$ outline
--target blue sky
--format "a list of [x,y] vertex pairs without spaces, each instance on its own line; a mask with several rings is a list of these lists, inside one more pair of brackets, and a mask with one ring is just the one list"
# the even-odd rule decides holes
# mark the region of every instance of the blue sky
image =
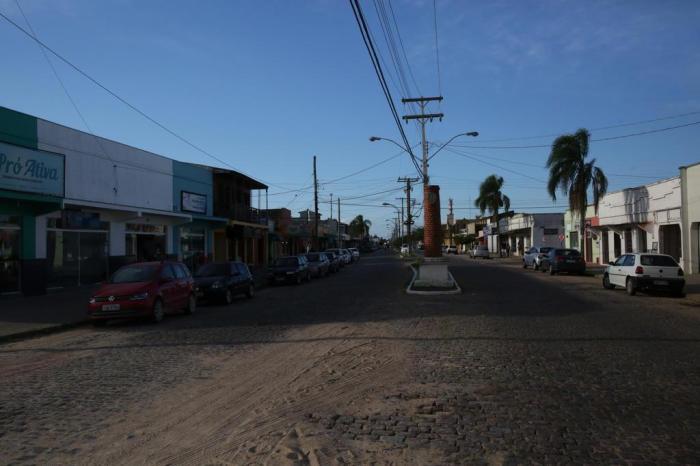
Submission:
[[[322,198],[358,196],[398,188],[397,176],[415,174],[407,157],[399,157],[365,173],[334,183],[324,183],[385,159],[398,151],[392,144],[367,141],[371,134],[399,139],[348,3],[342,0],[288,1],[71,1],[19,0],[39,37],[97,79],[169,127],[251,176],[272,184],[270,194],[310,185],[312,156],[317,154]],[[700,114],[640,125],[595,130],[600,127],[700,111],[700,3],[689,1],[545,1],[529,2],[437,0],[444,121],[429,125],[429,140],[439,143],[462,131],[480,131],[480,137],[455,141],[474,146],[548,145],[553,135],[587,126],[595,139],[699,121]],[[459,216],[468,215],[481,179],[493,172],[505,177],[505,191],[518,211],[559,210],[545,192],[547,148],[519,149],[464,149],[472,159],[444,151],[431,162],[431,182],[441,185],[443,205],[452,196]],[[83,130],[84,126],[62,91],[36,45],[0,19],[3,67],[0,76],[0,104]],[[700,161],[700,125],[672,131],[592,144],[591,155],[610,176],[610,191],[676,175],[680,165]],[[181,160],[212,164],[216,163],[156,127],[55,60],[57,69],[92,129],[97,134]],[[438,93],[434,40],[432,1],[392,0],[392,4],[418,88],[425,95]],[[385,219],[393,215],[389,208],[346,205],[342,210],[344,220],[361,212],[375,223],[374,232],[385,234]],[[270,207],[288,206],[293,212],[313,206],[311,191],[270,196]],[[361,2],[386,64],[391,63],[372,1]],[[399,191],[353,200],[349,204],[379,205],[401,195]],[[0,11],[24,25],[14,0],[0,0]],[[412,144],[420,140],[414,126],[405,129]],[[542,135],[547,137],[495,142],[499,140]],[[397,103],[402,92],[391,86]],[[390,67],[390,82],[398,80]]]

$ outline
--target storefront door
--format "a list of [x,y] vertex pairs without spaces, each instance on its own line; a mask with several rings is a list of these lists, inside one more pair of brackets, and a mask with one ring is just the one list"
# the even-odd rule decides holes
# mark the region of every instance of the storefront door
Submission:
[[107,232],[92,232],[61,230],[48,230],[47,235],[47,259],[49,270],[49,287],[64,287],[98,283],[107,278]]
[[19,273],[20,269],[19,258],[21,230],[18,224],[12,223],[8,217],[3,220],[0,216],[0,293],[15,292],[19,290]]

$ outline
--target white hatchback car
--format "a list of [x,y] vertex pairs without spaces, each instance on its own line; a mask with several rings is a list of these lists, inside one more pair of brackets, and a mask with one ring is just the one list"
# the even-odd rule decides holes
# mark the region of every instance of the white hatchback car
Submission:
[[685,296],[684,290],[685,282],[683,271],[673,257],[661,254],[645,253],[629,253],[621,256],[609,264],[604,273],[603,280],[603,287],[607,289],[613,289],[617,286],[624,287],[629,295],[633,295],[639,290],[661,290],[670,291],[676,295]]
[[407,244],[403,244],[400,249],[400,253],[403,254],[408,254],[409,252],[409,248]]

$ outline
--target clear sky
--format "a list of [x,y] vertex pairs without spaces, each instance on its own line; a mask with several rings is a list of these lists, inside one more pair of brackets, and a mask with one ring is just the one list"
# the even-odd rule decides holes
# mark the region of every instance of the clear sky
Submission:
[[[311,180],[312,155],[317,155],[322,201],[331,195],[350,198],[397,188],[396,177],[416,173],[407,157],[399,157],[362,174],[334,183],[326,183],[396,154],[399,150],[388,142],[368,142],[369,135],[400,138],[376,79],[349,4],[345,0],[257,1],[18,0],[39,37],[101,82],[161,122],[246,173],[271,184],[270,207],[287,206],[294,212],[313,206],[311,190],[272,196],[276,192],[307,187]],[[479,131],[480,137],[455,141],[474,146],[550,145],[554,135],[587,126],[595,139],[700,121],[700,113],[645,124],[606,129],[595,128],[700,111],[700,1],[477,1],[437,0],[437,14],[444,120],[428,126],[429,139],[437,144],[463,131]],[[505,178],[505,191],[518,211],[565,210],[554,205],[545,192],[547,147],[526,149],[464,149],[472,159],[444,151],[431,162],[431,182],[441,185],[443,206],[453,196],[458,216],[469,215],[481,179],[494,172]],[[0,18],[0,105],[80,129],[86,129],[61,89],[36,45]],[[678,166],[700,161],[700,124],[677,130],[592,144],[591,155],[609,175],[611,191],[678,174]],[[54,59],[55,65],[94,133],[181,160],[217,164],[148,122]],[[391,2],[418,89],[426,96],[439,93],[431,0],[395,0]],[[389,84],[398,82],[372,0],[361,2],[387,67]],[[361,212],[374,223],[373,233],[385,234],[389,208],[346,205],[342,211],[344,221]],[[346,201],[350,204],[379,205],[401,195],[399,191]],[[15,0],[0,0],[0,11],[26,27]],[[391,84],[399,112],[410,111],[400,104],[401,90]],[[414,126],[407,127],[411,144],[420,141]],[[545,135],[538,138],[495,141]],[[321,213],[328,217],[327,203]]]

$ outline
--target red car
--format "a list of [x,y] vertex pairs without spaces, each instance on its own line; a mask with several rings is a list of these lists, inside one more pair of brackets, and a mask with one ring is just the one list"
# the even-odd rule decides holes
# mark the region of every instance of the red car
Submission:
[[96,324],[105,323],[109,319],[146,317],[160,323],[166,313],[183,310],[189,314],[194,312],[197,304],[194,288],[194,281],[188,269],[183,263],[164,261],[137,263],[123,266],[112,275],[111,279],[103,284],[89,301],[88,316]]

